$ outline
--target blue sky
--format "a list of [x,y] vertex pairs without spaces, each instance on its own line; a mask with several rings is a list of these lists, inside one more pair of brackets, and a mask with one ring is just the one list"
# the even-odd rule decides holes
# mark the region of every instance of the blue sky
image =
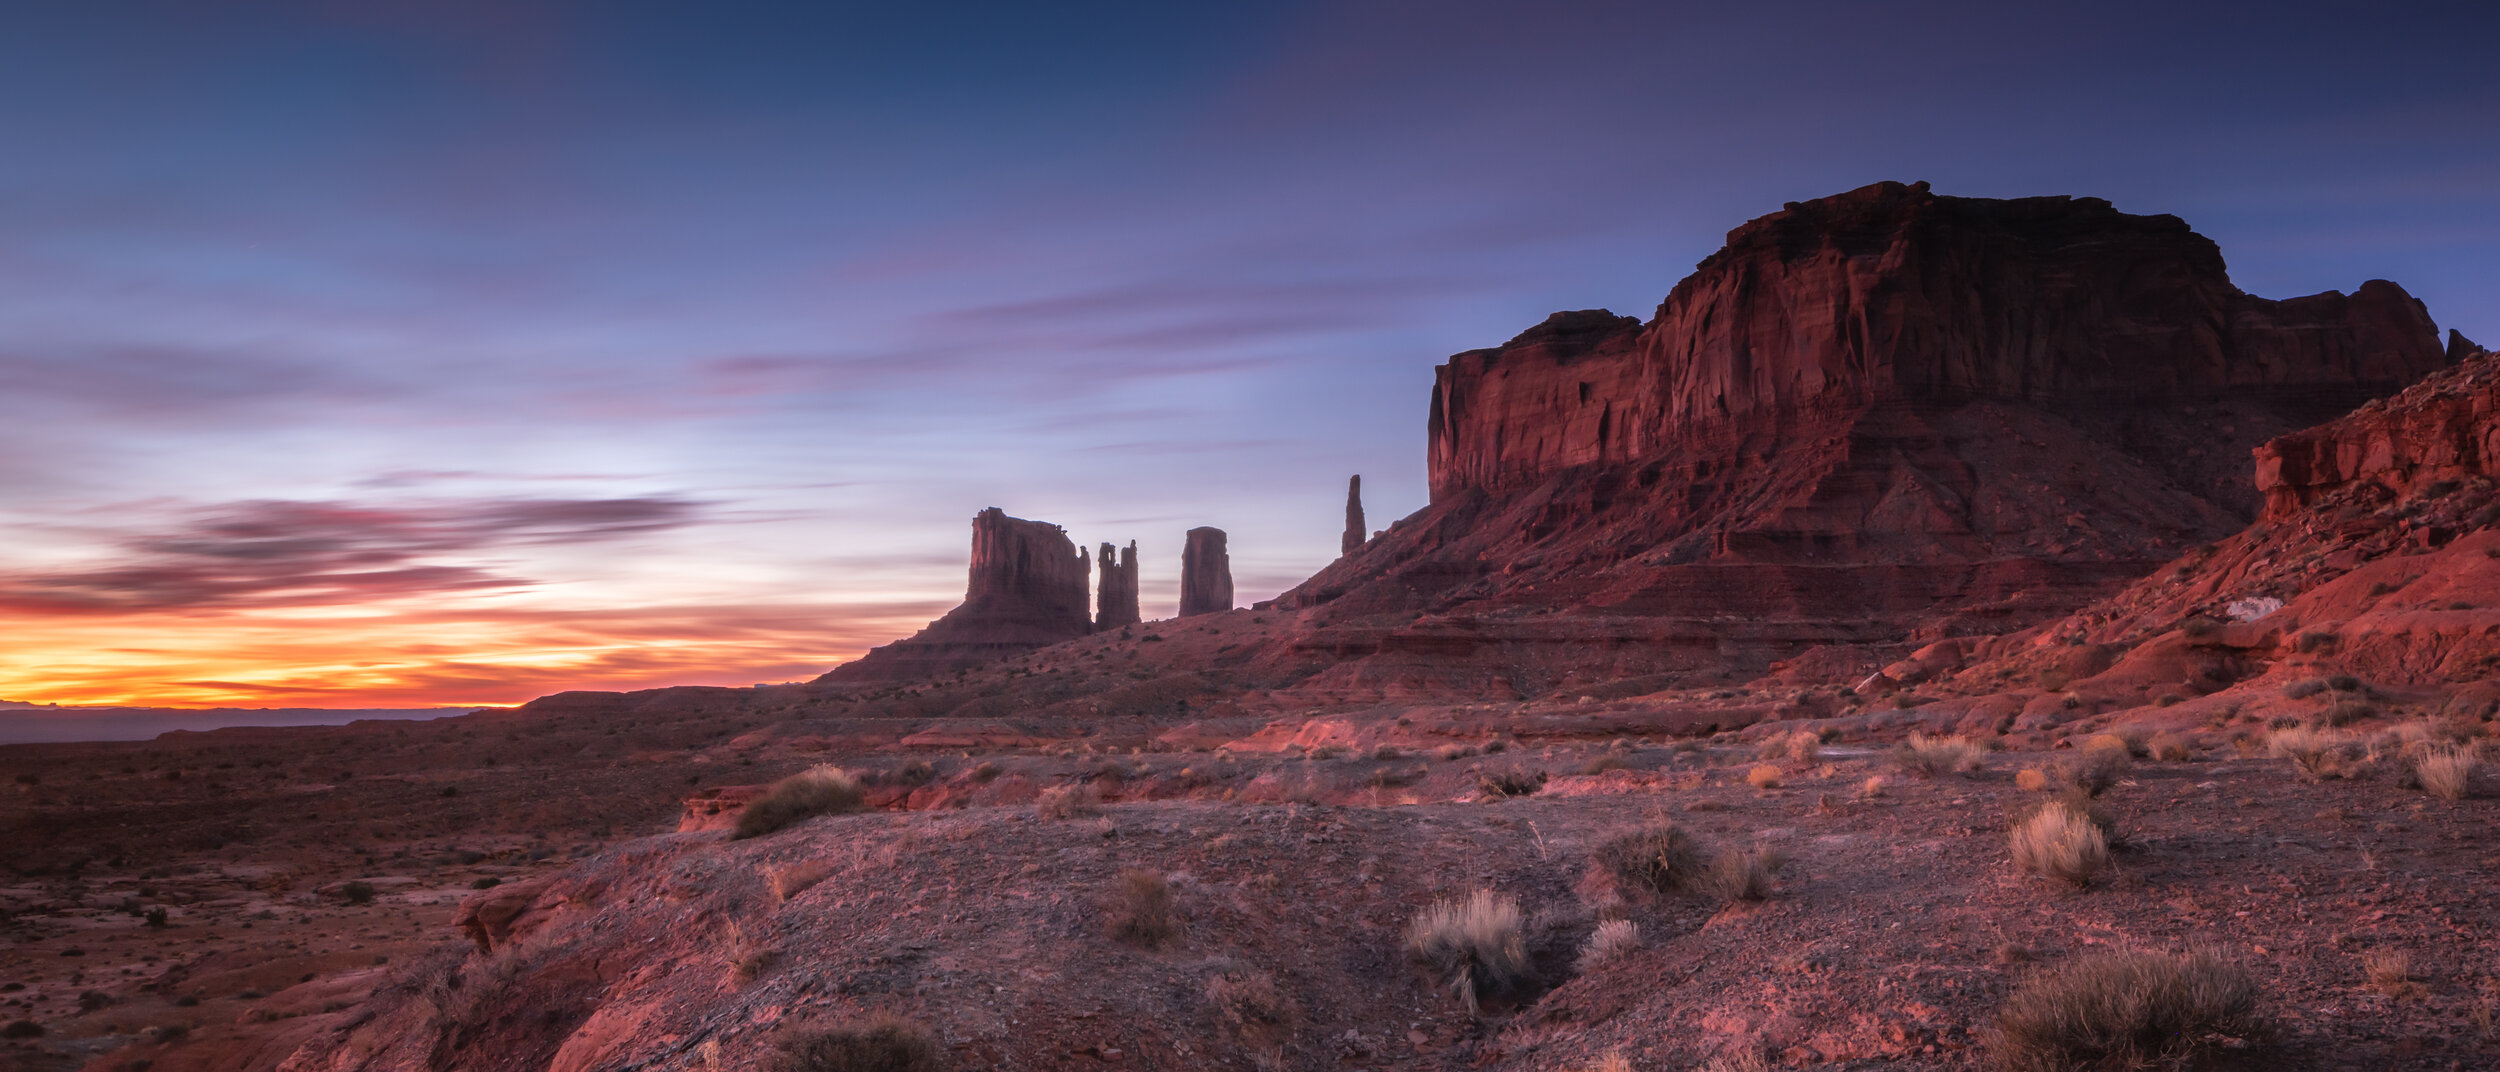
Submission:
[[2500,340],[2500,77],[2484,55],[2500,21],[2485,5],[1976,4],[582,4],[309,2],[289,4],[80,4],[15,15],[0,48],[0,445],[0,614],[18,642],[0,654],[0,697],[339,705],[516,700],[555,688],[799,678],[915,626],[959,597],[969,517],[985,505],[1064,524],[1080,542],[1138,540],[1148,614],[1170,613],[1185,528],[1228,528],[1243,599],[1267,597],[1333,558],[1344,476],[1361,472],[1376,526],[1423,505],[1423,409],[1432,366],[1456,350],[1494,344],[1557,309],[1604,306],[1643,317],[1730,227],[1782,204],[1894,178],[1966,195],[2082,194],[2183,217],[2221,245],[2242,288],[2276,298],[2394,278],[2473,338]]

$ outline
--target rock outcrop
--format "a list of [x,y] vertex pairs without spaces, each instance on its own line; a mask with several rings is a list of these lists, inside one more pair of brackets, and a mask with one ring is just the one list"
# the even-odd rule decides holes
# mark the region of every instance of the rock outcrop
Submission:
[[1098,605],[1095,626],[1097,631],[1112,630],[1141,622],[1136,543],[1132,541],[1115,556],[1114,546],[1107,542],[1100,544],[1098,561],[1099,571]]
[[966,601],[913,636],[872,650],[822,676],[826,682],[855,683],[920,679],[944,674],[1087,635],[1094,626],[1088,611],[1089,560],[1058,525],[1009,517],[994,506],[975,516]]
[[1211,527],[1198,527],[1187,531],[1184,551],[1179,615],[1183,617],[1233,610],[1233,591],[1225,531]]
[[1672,292],[1648,324],[1602,311],[1559,313],[1498,348],[1460,353],[1437,372],[1428,425],[1432,504],[1277,600],[1279,608],[1311,612],[1296,649],[1335,660],[1310,686],[1338,698],[1515,689],[1526,696],[1644,673],[1749,673],[1817,647],[1908,649],[1952,636],[2004,633],[2062,615],[2107,595],[2190,547],[2238,532],[2260,507],[2246,468],[2249,449],[2393,391],[2450,362],[2426,310],[2392,282],[2275,302],[2233,288],[2216,247],[2173,216],[2131,216],[2091,198],[1967,199],[1888,182],[1789,208],[1743,225]]
[[1350,555],[1357,551],[1368,538],[1365,519],[1360,496],[1360,475],[1350,477],[1346,508],[1346,526],[1341,539],[1341,555]]
[[[2488,379],[2470,375],[2446,375],[2418,385],[2385,402],[2374,401],[2342,419],[2272,439],[2256,449],[2256,488],[2266,497],[2265,521],[2292,518],[2321,497],[2366,480],[2399,497],[2436,483],[2500,476],[2500,423],[2493,418],[2497,400]],[[2447,351],[2461,363],[2478,362],[2489,355],[2453,331]]]

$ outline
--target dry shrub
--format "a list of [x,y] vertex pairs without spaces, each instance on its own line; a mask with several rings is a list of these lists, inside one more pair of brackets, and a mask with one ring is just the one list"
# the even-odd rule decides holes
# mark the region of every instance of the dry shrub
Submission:
[[2281,693],[2288,699],[2305,699],[2325,691],[2327,687],[2324,679],[2306,679],[2286,684]]
[[1436,750],[1436,755],[1443,761],[1453,761],[1475,755],[1477,751],[1476,747],[1452,744],[1443,746]]
[[1091,783],[1049,787],[1041,790],[1036,799],[1035,808],[1037,816],[1047,819],[1066,819],[1093,815],[1099,812],[1100,793]]
[[2428,752],[2416,760],[2414,767],[2417,779],[2424,790],[2442,799],[2453,801],[2464,799],[2473,793],[2477,765],[2473,752],[2462,749],[2444,749]]
[[1494,771],[1480,771],[1478,777],[1480,791],[1485,798],[1495,800],[1534,794],[1542,789],[1548,779],[1546,772],[1513,768]]
[[837,868],[831,861],[811,860],[768,870],[767,880],[777,902],[785,902],[825,879]]
[[2378,712],[2375,706],[2365,701],[2352,699],[2337,701],[2327,709],[2323,717],[2328,725],[2340,727],[2371,718]]
[[2020,790],[2028,792],[2037,792],[2045,789],[2049,783],[2047,775],[2037,769],[2025,768],[2017,772],[2014,779],[2016,787]]
[[1480,889],[1463,902],[1437,901],[1412,920],[1406,934],[1408,951],[1442,977],[1471,1012],[1477,1011],[1479,998],[1515,989],[1525,980],[1529,965],[1521,924],[1521,912],[1515,899]]
[[1862,797],[1873,798],[1883,796],[1886,786],[1885,779],[1880,776],[1870,776],[1860,785],[1860,793]]
[[2146,747],[2150,758],[2163,762],[2184,762],[2191,758],[2194,750],[2191,742],[2185,737],[2176,733],[2164,732],[2156,734],[2148,740]]
[[2089,796],[2097,797],[2116,785],[2120,778],[2131,769],[2132,759],[2122,744],[2103,743],[2107,738],[2095,738],[2093,742],[2056,762],[2055,769],[2059,781]]
[[1578,959],[1578,970],[1584,973],[1604,964],[1620,958],[1637,949],[1640,943],[1638,923],[1628,920],[1617,919],[1600,922],[1584,945]]
[[1290,1035],[1300,1020],[1302,1011],[1298,1001],[1279,987],[1272,975],[1263,971],[1245,970],[1219,974],[1209,980],[1206,992],[1207,1001],[1223,1024],[1245,1040],[1255,1044],[1272,1045]]
[[2365,973],[2370,985],[2393,999],[2401,1000],[2425,997],[2429,991],[2418,980],[2413,970],[2411,956],[2399,950],[2384,949],[2375,951],[2364,957],[2363,964]]
[[2108,836],[2086,814],[2062,801],[2052,801],[2015,823],[2008,838],[2013,861],[2019,870],[2059,879],[2077,887],[2085,887],[2108,864]]
[[1105,907],[1105,927],[1112,938],[1148,949],[1159,949],[1177,940],[1182,925],[1169,881],[1159,872],[1141,869],[1128,869],[1121,872]]
[[2357,776],[2366,765],[2366,751],[2360,742],[2345,734],[2309,726],[2298,725],[2273,731],[2267,738],[2268,750],[2273,756],[2290,759],[2301,772],[2313,778],[2349,778]]
[[926,1028],[898,1017],[882,1014],[856,1022],[830,1027],[802,1029],[784,1037],[775,1066],[776,1072],[937,1072],[945,1067],[941,1050]]
[[1598,775],[1610,770],[1629,769],[1631,765],[1627,757],[1618,752],[1608,751],[1592,758],[1582,767],[1582,773],[1590,775]]
[[1661,822],[1614,835],[1599,844],[1593,852],[1594,864],[1624,889],[1643,889],[1664,894],[1691,886],[1703,868],[1700,850],[1685,831],[1671,823]]
[[765,793],[748,804],[738,818],[733,839],[744,839],[765,835],[815,816],[857,811],[862,808],[863,794],[858,781],[839,767],[819,765],[774,783]]
[[1987,749],[1983,743],[1961,736],[1937,736],[1913,732],[1896,747],[1893,753],[1896,762],[1904,768],[1923,777],[1932,777],[1940,773],[1973,771],[1980,767]]
[[2145,952],[2106,953],[2086,956],[2026,981],[1998,1012],[1994,1032],[1998,1062],[2010,1072],[2067,1072],[2088,1069],[2132,1069],[2187,1066],[2205,1054],[2267,1038],[2271,1028],[2258,1009],[2259,989],[2250,974],[2208,952],[2175,955]]
[[2139,757],[2145,754],[2145,750],[2138,738],[2119,732],[2106,732],[2093,735],[2080,746],[2084,750],[2097,749],[2116,749],[2132,757]]
[[1763,901],[1771,897],[1773,876],[1786,862],[1784,856],[1772,849],[1760,848],[1748,851],[1729,848],[1717,854],[1701,883],[1706,892],[1729,901]]
[[1746,776],[1747,783],[1758,789],[1768,789],[1777,788],[1781,783],[1781,770],[1776,766],[1766,764],[1755,766],[1749,770]]
[[1588,1067],[1587,1072],[1635,1072],[1634,1065],[1618,1051],[1610,1051],[1600,1057]]
[[1822,736],[1811,730],[1798,730],[1787,733],[1770,735],[1760,742],[1757,749],[1757,757],[1761,762],[1772,763],[1787,761],[1803,764],[1811,764],[1819,758],[1822,744]]

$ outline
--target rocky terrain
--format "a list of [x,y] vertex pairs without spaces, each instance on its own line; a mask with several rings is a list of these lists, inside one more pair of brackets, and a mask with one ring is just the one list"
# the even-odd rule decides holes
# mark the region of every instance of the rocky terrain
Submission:
[[[1974,200],[1885,183],[1753,220],[1675,289],[1652,321],[1571,312],[1442,368],[1429,431],[1434,503],[1372,536],[1350,487],[1344,557],[1270,604],[1233,610],[1221,532],[1192,531],[1188,616],[1134,622],[1135,562],[1102,549],[1101,613],[1086,614],[1087,557],[1054,525],[982,513],[965,605],[919,634],[804,686],[555,694],[516,710],[412,724],[172,735],[151,742],[1,748],[9,920],[0,958],[0,1067],[183,1070],[760,1069],[810,1030],[885,1013],[907,1019],[955,1069],[1979,1069],[2016,1052],[1998,1017],[2012,996],[2103,951],[2210,952],[2252,982],[2259,1024],[2209,1039],[2208,1067],[2474,1069],[2498,1051],[2500,739],[2500,365],[2388,283],[2282,302],[2240,294],[2213,246],[2174,218],[2128,216],[2092,199]],[[1515,903],[1514,953],[1453,965],[1410,949],[1410,925],[1486,891],[1483,921]],[[828,765],[850,772],[838,805],[768,830],[774,782]],[[1643,870],[1621,846],[1673,826],[1692,867]],[[2043,857],[2020,832],[2062,815],[2097,852]]]

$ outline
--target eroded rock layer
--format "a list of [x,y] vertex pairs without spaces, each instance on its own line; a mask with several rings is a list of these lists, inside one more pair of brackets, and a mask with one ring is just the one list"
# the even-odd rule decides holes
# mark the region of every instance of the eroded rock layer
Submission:
[[1010,517],[993,506],[975,516],[966,601],[913,636],[875,649],[823,676],[825,681],[853,683],[917,679],[940,675],[1089,634],[1093,626],[1088,607],[1089,560],[1058,525]]

